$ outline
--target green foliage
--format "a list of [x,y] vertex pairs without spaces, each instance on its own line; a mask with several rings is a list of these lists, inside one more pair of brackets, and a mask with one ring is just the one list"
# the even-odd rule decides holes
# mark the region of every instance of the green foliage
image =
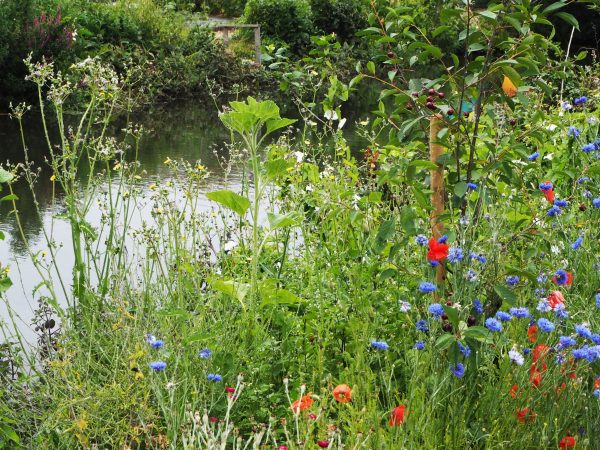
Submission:
[[196,5],[206,10],[210,13],[220,13],[230,17],[238,17],[242,15],[244,11],[245,6],[247,2],[246,0],[196,0]]
[[319,33],[324,34],[335,33],[341,41],[354,41],[356,33],[367,26],[368,4],[365,0],[310,0],[314,24]]
[[300,53],[304,51],[309,43],[310,37],[314,30],[310,5],[309,0],[249,0],[246,5],[243,18],[245,23],[255,23],[261,25],[261,32],[267,37],[288,45],[293,52]]

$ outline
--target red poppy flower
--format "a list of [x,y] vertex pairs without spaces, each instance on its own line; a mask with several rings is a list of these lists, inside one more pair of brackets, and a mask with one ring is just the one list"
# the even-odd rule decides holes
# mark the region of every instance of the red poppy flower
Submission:
[[292,410],[296,413],[310,408],[314,402],[315,401],[311,398],[312,392],[308,394],[303,396],[302,396],[300,400],[296,400],[292,405]]
[[562,438],[559,444],[559,447],[563,450],[569,449],[574,447],[576,443],[575,438],[571,436],[567,436],[563,438]]
[[209,418],[210,422],[214,423],[218,421],[218,418],[216,417],[211,417]]
[[527,331],[529,341],[533,343],[537,341],[537,333],[538,329],[537,325],[530,325],[528,329],[528,333]]
[[555,194],[553,191],[553,189],[548,189],[542,191],[546,199],[549,203],[553,203],[555,199]]
[[344,384],[339,384],[333,391],[333,395],[336,401],[343,403],[350,402],[351,400],[351,389],[348,385]]
[[531,371],[533,372],[530,376],[530,381],[534,387],[538,387],[542,380],[542,375],[534,366],[531,368],[535,370]]
[[548,297],[548,302],[550,307],[554,310],[556,306],[557,306],[564,303],[564,298],[563,294],[559,291],[553,291]]
[[514,384],[511,388],[509,392],[509,395],[513,398],[515,398],[517,394],[518,388],[517,384]]
[[319,440],[317,443],[319,447],[324,448],[328,448],[330,443],[328,440]]
[[308,416],[310,419],[315,420],[317,419],[317,416],[313,413],[309,413]]
[[226,387],[225,390],[227,393],[233,393],[235,392],[235,388],[233,387]]
[[440,243],[435,239],[433,238],[429,240],[429,250],[427,253],[427,259],[431,262],[435,261],[439,262],[448,256],[449,246],[446,244]]
[[599,389],[600,389],[600,376],[596,378],[594,382],[594,388]]
[[523,424],[527,422],[532,422],[536,419],[537,415],[532,411],[528,408],[526,407],[524,408],[520,408],[516,410],[516,414],[517,418],[518,421]]
[[389,426],[398,426],[402,424],[405,420],[408,413],[409,412],[405,410],[405,405],[400,405],[395,408],[392,412],[389,421]]
[[542,358],[542,362],[544,360],[550,349],[547,345],[543,344],[539,344],[534,348],[533,352],[533,356],[534,362],[538,362],[538,359]]

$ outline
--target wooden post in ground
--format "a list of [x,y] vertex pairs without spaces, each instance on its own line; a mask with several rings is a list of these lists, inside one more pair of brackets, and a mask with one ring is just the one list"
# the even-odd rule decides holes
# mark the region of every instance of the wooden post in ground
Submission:
[[[432,229],[432,234],[435,239],[440,238],[443,234],[444,230],[443,223],[437,219],[444,211],[444,166],[438,162],[438,158],[442,155],[444,151],[443,146],[437,144],[438,138],[438,134],[441,129],[443,124],[441,115],[431,115],[430,122],[430,134],[429,138],[430,154],[430,161],[438,166],[437,168],[431,171],[430,178],[430,187],[432,191],[432,209],[430,222]],[[445,279],[445,268],[440,264],[437,269],[436,279],[438,283],[442,283]]]
[[256,63],[259,65],[261,64],[261,42],[260,25],[257,25],[254,29],[255,52]]

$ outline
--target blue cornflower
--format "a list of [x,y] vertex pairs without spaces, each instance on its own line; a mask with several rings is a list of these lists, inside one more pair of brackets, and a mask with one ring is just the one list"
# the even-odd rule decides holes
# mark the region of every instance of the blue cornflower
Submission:
[[545,332],[552,332],[555,328],[555,324],[550,321],[549,320],[544,318],[540,318],[537,323],[540,329]]
[[414,347],[414,348],[418,350],[422,350],[425,349],[426,344],[422,341],[416,341]]
[[506,322],[511,320],[512,316],[508,313],[503,311],[498,311],[496,314],[496,318],[502,322]]
[[561,214],[562,212],[562,211],[559,207],[555,206],[553,206],[546,212],[547,216],[552,217],[556,217],[556,216]]
[[164,370],[167,366],[167,363],[162,361],[154,361],[156,362],[151,362],[149,363],[149,367],[155,371],[160,371]]
[[502,331],[503,327],[501,323],[496,319],[492,318],[487,318],[485,321],[485,327],[489,329],[489,330],[493,332],[497,332]]
[[465,277],[467,280],[468,281],[475,281],[477,278],[477,273],[474,271],[470,269],[466,272]]
[[164,342],[165,341],[156,339],[150,342],[149,341],[150,346],[156,349],[160,349],[164,347]]
[[568,132],[567,131],[568,136],[574,137],[578,137],[581,133],[581,130],[578,128],[574,126],[570,126]]
[[438,289],[437,288],[433,283],[427,282],[421,282],[419,286],[419,291],[423,293],[430,293],[434,292]]
[[447,260],[451,263],[455,263],[463,260],[464,256],[463,251],[460,247],[454,247],[450,248],[448,253]]
[[560,336],[559,339],[559,344],[561,348],[568,348],[568,347],[576,345],[576,340],[573,338],[569,336]]
[[470,190],[476,190],[478,186],[477,184],[473,183],[467,183],[467,188]]
[[595,296],[595,303],[597,308],[600,308],[600,293],[597,293]]
[[595,146],[596,147],[594,143],[587,143],[589,144],[584,144],[582,147],[583,152],[588,153],[589,153],[595,150]]
[[415,237],[415,243],[421,246],[427,246],[428,244],[428,240],[426,236],[422,235],[419,235]]
[[474,301],[473,299],[473,307],[474,311],[478,314],[483,314],[484,310],[480,300],[479,299],[475,299]]
[[399,300],[400,311],[403,312],[407,312],[411,310],[411,304],[408,302],[401,300]]
[[596,333],[594,333],[591,335],[591,339],[596,345],[600,345],[600,334]]
[[536,151],[528,156],[528,160],[531,161],[535,161],[540,155],[540,153]]
[[416,322],[416,327],[418,331],[427,332],[429,331],[428,321],[422,319]]
[[457,378],[461,378],[463,377],[465,373],[465,369],[463,364],[462,363],[458,363],[454,366],[451,366],[450,369],[452,371],[453,375],[457,377]]
[[600,389],[595,389],[593,392],[594,397],[599,398],[600,396]]
[[515,275],[511,275],[513,276],[508,276],[506,279],[506,283],[510,286],[515,286],[519,281],[519,276]]
[[389,349],[389,345],[384,341],[377,341],[373,340],[372,342],[371,340],[371,346],[378,350],[382,350],[384,351]]
[[566,285],[568,282],[568,276],[567,272],[563,269],[558,269],[555,273],[553,280],[558,286]]
[[574,99],[573,104],[575,105],[579,105],[584,103],[587,102],[587,97],[585,96],[581,96],[581,97]]
[[446,235],[442,235],[437,241],[438,243],[442,244],[447,242],[448,238],[448,236]]
[[598,198],[594,198],[592,201],[593,206],[597,208],[600,208],[600,197],[596,197]]
[[211,349],[205,348],[199,351],[199,357],[205,359],[207,359],[211,357],[212,353]]
[[460,352],[463,354],[465,358],[469,357],[471,353],[471,350],[469,346],[468,345],[464,345],[464,346],[459,342],[457,342],[458,347]]
[[532,350],[528,348],[524,348],[523,351],[523,352],[525,355],[529,355],[531,351]]
[[581,177],[577,180],[577,184],[580,185],[588,181],[589,181],[589,177]]
[[433,260],[429,261],[430,266],[432,267],[436,267],[440,265],[440,262],[436,260]]
[[586,326],[582,324],[579,324],[575,326],[575,330],[577,334],[584,338],[591,339],[592,335],[591,331]]
[[565,319],[569,317],[569,314],[564,304],[559,304],[554,307],[555,314],[557,318],[561,319]]
[[553,186],[552,182],[548,181],[547,181],[539,184],[539,189],[543,191],[549,190],[553,188]]
[[476,260],[480,262],[481,264],[485,264],[487,261],[487,260],[484,255],[476,253],[477,252],[471,252],[470,255],[471,260]]
[[509,309],[509,313],[514,317],[519,318],[526,318],[530,316],[530,313],[528,308],[524,307],[514,307]]
[[444,314],[445,312],[442,306],[438,303],[434,303],[430,305],[429,305],[428,309],[429,313],[438,317]]
[[537,278],[537,282],[541,284],[541,283],[545,283],[548,279],[547,275],[543,273],[540,273]]
[[560,365],[564,363],[566,359],[565,355],[560,353],[556,355],[555,359],[555,363]]
[[547,312],[551,311],[552,309],[547,299],[546,300],[545,298],[540,300],[536,309],[540,312],[544,313]]
[[576,240],[576,241],[571,244],[571,248],[574,250],[576,250],[580,248],[583,242],[583,236],[579,236]]
[[560,199],[555,199],[553,203],[553,205],[558,207],[563,208],[568,206],[568,202],[564,200]]
[[214,374],[210,373],[207,375],[207,379],[210,381],[217,383],[222,381],[222,376],[219,374]]

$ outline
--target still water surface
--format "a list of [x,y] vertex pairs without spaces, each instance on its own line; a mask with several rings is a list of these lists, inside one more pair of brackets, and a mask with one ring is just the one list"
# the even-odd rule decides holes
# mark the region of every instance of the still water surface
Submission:
[[[221,124],[214,105],[183,102],[151,110],[134,118],[133,122],[142,124],[149,131],[140,144],[139,161],[146,174],[142,182],[142,190],[148,193],[151,185],[162,178],[169,176],[169,169],[164,163],[165,159],[182,159],[192,162],[200,160],[211,174],[204,186],[205,193],[225,186],[235,191],[240,186],[241,173],[233,171],[226,176],[217,159],[226,152],[224,144],[230,140],[229,132]],[[49,170],[44,160],[48,152],[38,113],[31,111],[25,117],[26,138],[31,161],[43,169],[36,189],[41,215],[35,211],[31,195],[24,182],[14,183],[14,189],[19,199],[17,206],[20,212],[20,219],[26,241],[34,253],[48,248],[42,231],[53,223],[52,235],[60,248],[57,254],[56,262],[68,282],[73,260],[70,242],[70,229],[66,221],[51,219],[61,212],[60,195],[53,196]],[[30,260],[26,245],[20,234],[17,223],[8,203],[0,204],[0,229],[5,235],[5,240],[0,240],[0,264],[10,266],[10,276],[14,284],[7,292],[9,303],[21,334],[32,344],[36,339],[31,324],[37,306],[36,301],[40,294],[33,295],[34,289],[42,280]],[[5,116],[0,116],[0,161],[23,162],[23,153],[17,122]],[[150,218],[150,204],[136,212],[131,226],[137,227]],[[356,151],[361,145],[360,139],[350,130],[349,123],[357,118],[357,114],[350,114],[346,134],[351,147]],[[88,219],[92,225],[100,224],[100,212],[92,210]],[[7,304],[1,303],[0,308],[0,319],[8,320]],[[202,194],[201,206],[207,210],[212,206]],[[117,135],[124,124],[116,123],[111,133]],[[0,336],[1,343],[7,336]],[[0,195],[8,194],[5,189]],[[54,197],[57,204],[51,204]]]

